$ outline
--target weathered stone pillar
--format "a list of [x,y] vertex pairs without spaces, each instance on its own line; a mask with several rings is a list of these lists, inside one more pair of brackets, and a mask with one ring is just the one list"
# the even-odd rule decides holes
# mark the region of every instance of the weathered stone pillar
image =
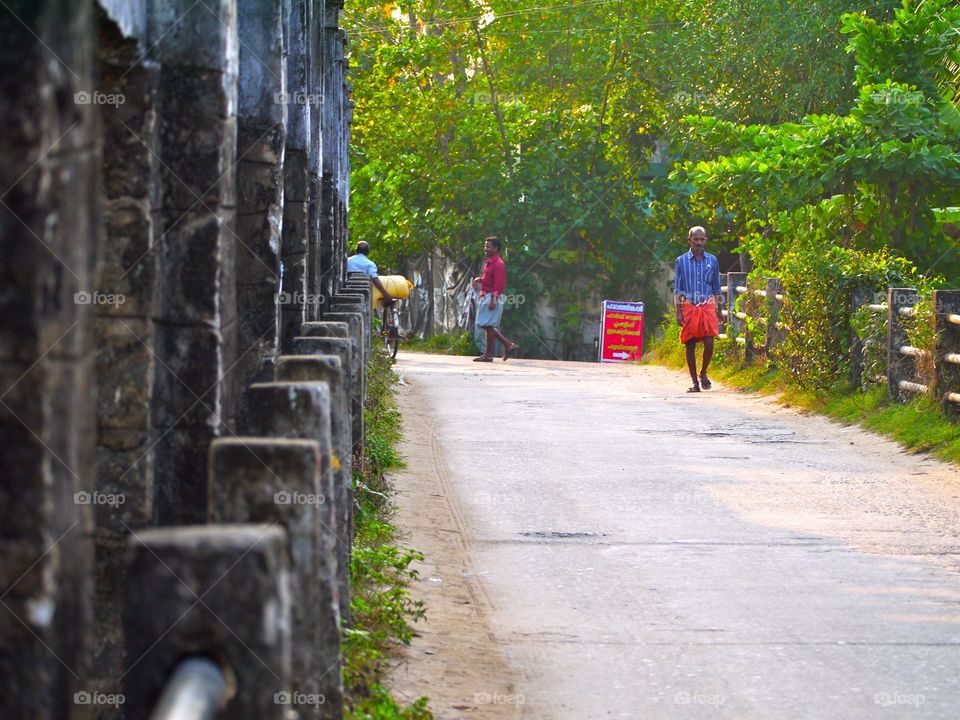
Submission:
[[346,284],[343,287],[343,293],[351,295],[361,295],[363,299],[362,303],[355,309],[363,313],[370,319],[366,324],[369,330],[365,338],[365,357],[368,362],[370,357],[372,338],[372,331],[373,305],[372,301],[373,291],[370,280],[365,275],[358,279],[353,273],[354,277],[348,277]]
[[[343,232],[342,253],[344,257],[349,254],[351,239],[349,219],[351,165],[350,160],[350,142],[354,103],[352,99],[352,85],[349,81],[349,68],[350,64],[346,52],[348,40],[344,31],[342,55],[343,90],[342,100],[340,164],[341,168],[341,196],[343,201],[342,208],[343,216],[342,220]],[[346,276],[344,263],[344,278]]]
[[282,527],[267,525],[231,525],[227,526],[149,529],[130,537],[127,556],[128,589],[125,604],[125,630],[128,658],[134,658],[125,677],[125,710],[127,718],[148,718],[169,676],[180,660],[191,655],[204,655],[220,662],[231,681],[232,697],[218,715],[236,720],[288,720],[282,694],[290,688],[290,598],[287,539]]
[[350,326],[348,322],[328,321],[318,321],[314,322],[307,322],[302,324],[300,335],[304,337],[324,337],[351,338]]
[[158,210],[160,148],[156,118],[156,100],[159,70],[155,62],[142,58],[147,48],[146,6],[132,7],[118,0],[99,0],[96,12],[100,78],[96,91],[112,102],[101,106],[102,136],[102,176],[100,185],[105,229],[98,250],[97,278],[94,286],[95,340],[98,349],[96,370],[98,394],[96,486],[86,488],[91,498],[96,519],[96,561],[93,647],[94,664],[91,688],[106,694],[120,692],[119,679],[124,670],[123,641],[124,554],[129,528],[138,529],[151,524],[154,510],[153,455],[149,414],[155,370],[153,312],[157,235],[153,216]]
[[302,694],[323,696],[325,702],[294,707],[301,718],[331,717],[322,711],[342,704],[342,682],[326,671],[339,662],[339,645],[323,645],[321,638],[340,633],[338,624],[322,632],[316,599],[335,592],[333,588],[321,588],[321,582],[331,583],[335,579],[323,575],[322,557],[332,551],[330,534],[319,524],[323,505],[334,500],[324,496],[321,490],[319,469],[323,462],[319,444],[308,440],[280,440],[245,437],[213,441],[210,452],[210,495],[209,518],[212,523],[261,523],[285,527],[289,541],[292,636],[292,683],[287,689],[295,698]]
[[206,458],[209,442],[219,434],[222,424],[232,422],[235,406],[236,304],[234,223],[238,46],[234,0],[217,0],[196,5],[190,0],[172,0],[152,8],[150,39],[155,41],[152,52],[160,64],[159,115],[162,166],[162,235],[158,242],[158,299],[156,330],[157,365],[154,394],[164,400],[154,406],[153,422],[156,436],[157,521],[161,524],[203,523],[206,513]]
[[350,567],[353,531],[352,433],[347,376],[339,357],[331,355],[289,355],[279,357],[276,368],[276,381],[281,382],[325,382],[330,390],[331,405],[330,409],[334,495],[335,526],[342,537],[351,541],[337,543],[336,549],[338,564],[339,606],[341,619],[344,624],[350,624]]
[[784,336],[783,330],[779,326],[781,313],[784,302],[783,295],[784,289],[782,281],[778,278],[768,278],[765,285],[766,300],[767,328],[765,346],[768,362],[772,368],[776,363],[776,348],[783,342]]
[[[323,227],[323,193],[322,186],[323,164],[322,155],[324,143],[323,134],[322,110],[326,105],[323,82],[324,0],[307,0],[307,7],[309,11],[308,34],[309,47],[308,62],[309,71],[308,84],[311,96],[324,100],[311,108],[310,123],[309,180],[309,221],[307,239],[307,250],[308,294],[328,298],[331,294],[331,286],[324,281],[321,257],[321,246],[325,237]],[[319,303],[305,307],[305,320],[316,320],[320,311]]]
[[[313,440],[319,444],[321,464],[319,468],[320,492],[329,501],[317,506],[320,538],[317,560],[317,572],[320,579],[317,597],[312,600],[317,606],[320,654],[325,667],[321,671],[328,685],[328,691],[341,687],[339,588],[338,545],[351,542],[349,535],[336,524],[336,491],[334,483],[331,423],[331,391],[325,382],[273,382],[253,384],[248,391],[248,413],[244,430],[247,435],[276,438]],[[337,696],[342,698],[342,692],[337,690]]]
[[727,293],[728,327],[727,332],[734,340],[733,346],[738,356],[740,355],[739,342],[734,338],[745,338],[749,345],[749,339],[747,335],[747,328],[745,319],[737,317],[737,300],[739,296],[736,290],[737,286],[747,286],[747,273],[737,272],[728,272],[727,277]]
[[888,324],[887,347],[888,366],[887,370],[888,390],[891,397],[902,400],[906,395],[900,388],[900,381],[915,382],[916,375],[914,358],[900,353],[899,348],[908,344],[907,334],[902,322],[901,308],[914,306],[917,298],[917,290],[909,288],[888,288]]
[[259,376],[266,358],[276,357],[278,349],[278,328],[283,306],[296,306],[299,294],[280,293],[280,264],[284,195],[283,171],[287,110],[298,99],[287,94],[286,67],[283,39],[284,3],[264,3],[259,0],[237,0],[239,55],[237,140],[237,261],[238,359],[233,381],[244,387]]
[[336,104],[336,154],[334,178],[336,203],[335,207],[334,260],[333,267],[335,288],[341,288],[346,278],[347,237],[348,233],[346,224],[347,216],[347,184],[345,175],[349,169],[345,157],[347,149],[346,120],[347,89],[346,76],[347,63],[346,58],[346,31],[338,28],[336,35],[334,81],[336,91],[334,97]]
[[344,293],[353,295],[358,294],[362,295],[367,306],[371,306],[372,294],[372,288],[369,280],[359,280],[349,279],[342,287]]
[[340,127],[340,105],[342,97],[342,82],[338,60],[342,44],[338,29],[339,13],[344,3],[335,0],[327,0],[323,5],[323,14],[321,48],[321,77],[323,100],[320,110],[321,151],[320,204],[320,235],[318,268],[321,293],[328,298],[336,291],[345,271],[344,254],[337,252],[340,236],[336,222],[338,202]]
[[357,306],[335,305],[340,309],[336,311],[331,311],[324,314],[325,321],[346,322],[350,328],[350,336],[353,342],[357,359],[356,363],[358,372],[355,376],[355,381],[359,383],[359,396],[363,402],[366,397],[366,369],[368,361],[368,350],[370,346],[369,338],[368,325],[372,326],[371,318],[358,309],[345,309],[349,308],[356,308]]
[[936,361],[937,385],[940,395],[943,399],[943,407],[945,412],[955,418],[960,417],[960,403],[949,399],[948,393],[960,394],[960,330],[960,324],[954,321],[960,317],[960,290],[935,290],[933,294],[933,304],[936,314],[937,332]]
[[[864,345],[865,339],[859,337],[855,330],[851,327],[849,332],[850,342],[850,352],[849,375],[851,388],[860,389],[863,385],[864,353]],[[860,285],[853,288],[850,293],[850,301],[849,312],[851,317],[863,306],[870,303],[874,293],[872,288]]]
[[88,496],[77,494],[92,489],[96,399],[93,383],[92,300],[99,223],[98,126],[101,107],[93,100],[96,32],[90,1],[10,0],[0,11],[0,114],[5,120],[0,140],[0,312],[0,454],[5,480],[0,491],[2,618],[0,622],[0,718],[61,719],[78,710],[73,701],[88,679],[91,611],[92,549],[90,541],[92,510]]
[[333,301],[323,315],[323,319],[329,321],[348,322],[351,328],[351,332],[355,334],[362,349],[362,356],[361,363],[365,368],[366,362],[366,354],[367,340],[372,334],[372,315],[364,309],[362,297],[355,295],[350,296],[340,295],[335,297]]
[[359,356],[355,349],[355,338],[312,337],[298,337],[294,339],[294,355],[335,355],[340,357],[343,367],[348,369],[351,419],[353,453],[361,455],[364,444],[363,401],[361,380],[362,370],[359,363]]
[[310,235],[310,173],[311,117],[317,113],[318,98],[312,95],[309,81],[311,68],[308,23],[311,4],[308,0],[292,0],[284,5],[287,9],[287,100],[300,99],[301,102],[287,102],[287,128],[284,164],[284,195],[281,258],[283,268],[281,294],[288,296],[291,301],[280,305],[279,347],[281,352],[288,352],[302,322],[306,320],[306,302],[314,291],[308,284],[308,239]]

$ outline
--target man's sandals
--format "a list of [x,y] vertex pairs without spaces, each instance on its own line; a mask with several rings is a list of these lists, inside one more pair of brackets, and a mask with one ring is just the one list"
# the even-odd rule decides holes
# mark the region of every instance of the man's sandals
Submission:
[[476,357],[472,360],[475,362],[493,362],[493,358],[481,355],[481,356]]
[[514,343],[510,349],[504,350],[503,361],[506,361],[520,349],[520,345],[518,343]]
[[686,391],[689,393],[697,393],[701,392],[701,385],[704,389],[709,390],[712,386],[711,381],[704,375],[699,375],[700,384],[695,384]]

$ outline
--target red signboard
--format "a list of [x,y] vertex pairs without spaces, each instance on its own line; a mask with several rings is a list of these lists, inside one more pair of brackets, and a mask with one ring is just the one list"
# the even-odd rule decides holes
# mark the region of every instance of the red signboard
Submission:
[[644,303],[640,302],[627,302],[603,301],[602,306],[600,348],[600,362],[620,362],[640,360],[642,356]]

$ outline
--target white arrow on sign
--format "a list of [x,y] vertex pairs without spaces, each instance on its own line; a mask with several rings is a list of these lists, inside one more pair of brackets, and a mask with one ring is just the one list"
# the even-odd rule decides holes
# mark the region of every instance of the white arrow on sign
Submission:
[[614,358],[625,359],[629,358],[630,354],[626,352],[622,351],[618,352],[611,353]]

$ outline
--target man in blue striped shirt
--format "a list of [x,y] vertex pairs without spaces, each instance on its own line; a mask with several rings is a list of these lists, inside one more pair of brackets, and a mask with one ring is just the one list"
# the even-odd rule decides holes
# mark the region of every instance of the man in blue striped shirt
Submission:
[[[693,383],[687,392],[700,392],[700,388],[709,389],[712,385],[707,375],[707,369],[712,358],[715,338],[719,333],[719,310],[722,302],[718,259],[704,249],[707,238],[705,229],[700,226],[693,226],[688,233],[689,251],[676,259],[674,290],[677,324],[681,326],[680,340],[685,345],[687,366]],[[696,343],[701,340],[704,345],[702,367],[698,376],[696,358]]]

